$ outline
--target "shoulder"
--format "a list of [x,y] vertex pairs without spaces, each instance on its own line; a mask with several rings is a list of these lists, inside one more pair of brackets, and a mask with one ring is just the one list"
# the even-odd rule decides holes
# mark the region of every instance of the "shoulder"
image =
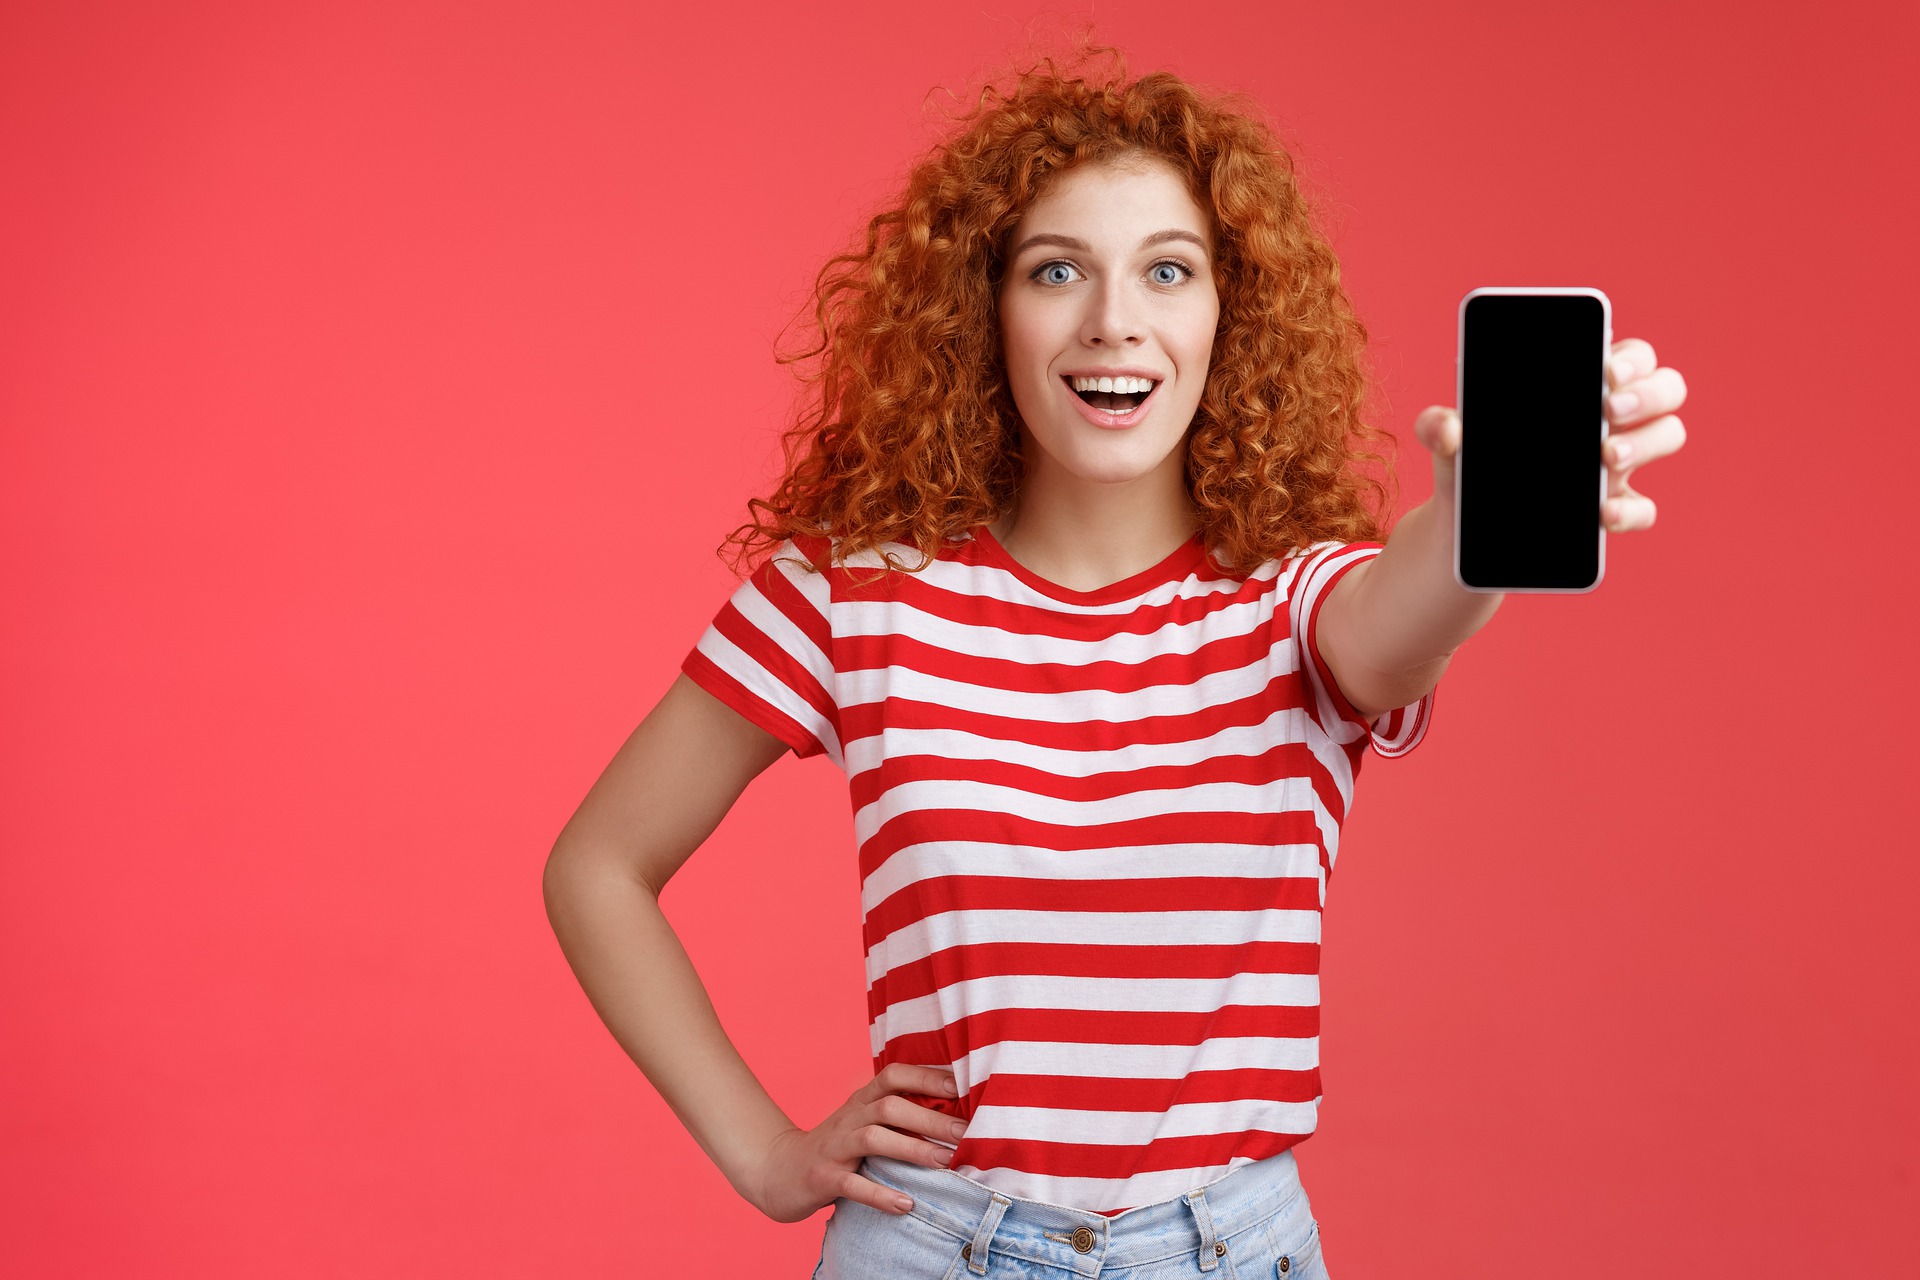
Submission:
[[774,554],[795,561],[805,561],[811,571],[826,573],[837,578],[854,571],[862,581],[878,575],[890,578],[906,575],[920,575],[942,563],[962,558],[971,538],[965,535],[944,540],[929,557],[917,545],[889,540],[848,550],[849,539],[841,535],[792,534],[781,543]]
[[1322,541],[1294,547],[1256,562],[1239,565],[1219,549],[1213,549],[1201,564],[1203,573],[1222,582],[1264,584],[1264,589],[1274,592],[1275,601],[1285,601],[1290,595],[1297,596],[1308,584],[1310,579],[1323,576],[1329,561],[1349,545],[1335,541]]
[[1293,549],[1282,558],[1282,564],[1298,575],[1302,585],[1323,588],[1346,580],[1364,572],[1367,564],[1385,548],[1382,542],[1370,540],[1347,541],[1327,539]]

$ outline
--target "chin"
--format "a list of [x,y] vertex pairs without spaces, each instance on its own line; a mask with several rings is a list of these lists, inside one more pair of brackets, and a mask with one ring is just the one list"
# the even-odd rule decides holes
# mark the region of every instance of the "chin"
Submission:
[[1181,446],[1179,440],[1165,446],[1143,451],[1133,450],[1103,452],[1093,449],[1077,451],[1068,469],[1081,479],[1093,482],[1113,484],[1133,482],[1152,474],[1165,465],[1169,453]]

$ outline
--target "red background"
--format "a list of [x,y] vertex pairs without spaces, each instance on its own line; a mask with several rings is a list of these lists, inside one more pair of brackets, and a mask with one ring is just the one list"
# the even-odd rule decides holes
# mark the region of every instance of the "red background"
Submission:
[[[539,873],[556,833],[735,584],[713,550],[772,479],[791,380],[771,352],[824,258],[847,245],[938,127],[932,109],[1043,32],[1092,12],[1133,64],[1253,93],[1295,139],[1374,343],[1376,420],[1400,435],[1404,509],[1431,491],[1413,416],[1452,397],[1456,304],[1478,284],[1592,284],[1689,384],[1686,449],[1640,472],[1657,527],[1610,538],[1604,587],[1584,597],[1512,597],[1445,676],[1430,738],[1406,760],[1367,759],[1327,917],[1323,1124],[1299,1154],[1336,1277],[1907,1274],[1916,1201],[1914,671],[1913,235],[1911,6],[1089,4],[1037,23],[1031,5],[772,7],[405,3],[40,3],[0,9],[0,486],[4,755],[0,760],[0,1269],[22,1276],[808,1275],[826,1217],[775,1225],[737,1197],[595,1018],[545,923]],[[850,810],[831,763],[783,761],[757,781],[664,897],[737,1045],[796,1122],[811,1126],[869,1077]]]

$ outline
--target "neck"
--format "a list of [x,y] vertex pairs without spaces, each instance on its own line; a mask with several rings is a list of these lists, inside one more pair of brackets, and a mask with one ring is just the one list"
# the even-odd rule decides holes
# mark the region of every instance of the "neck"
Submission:
[[1185,450],[1176,448],[1156,471],[1132,480],[1108,483],[1090,481],[1043,466],[1033,467],[1012,509],[988,527],[1007,552],[1022,566],[1049,581],[1072,590],[1093,591],[1138,574],[1165,559],[1198,531],[1201,522],[1186,492],[1184,476]]

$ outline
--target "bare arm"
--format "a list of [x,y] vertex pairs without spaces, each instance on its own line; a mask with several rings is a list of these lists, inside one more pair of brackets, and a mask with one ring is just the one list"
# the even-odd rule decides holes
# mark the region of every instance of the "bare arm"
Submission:
[[1466,591],[1453,579],[1453,499],[1450,487],[1407,513],[1396,525],[1379,555],[1343,575],[1322,605],[1316,633],[1319,650],[1342,693],[1368,719],[1417,701],[1436,686],[1455,651],[1490,620],[1506,596]]
[[789,748],[706,692],[682,673],[623,745],[562,831],[545,865],[543,889],[547,913],[563,952],[596,1011],[619,1043],[738,1193],[758,1206],[753,1176],[774,1138],[796,1127],[762,1087],[722,1028],[706,990],[658,903],[659,891],[712,832],[749,783]]
[[[1506,595],[1470,592],[1459,586],[1452,574],[1455,476],[1463,427],[1458,410],[1430,405],[1415,422],[1415,435],[1434,457],[1434,495],[1400,520],[1378,556],[1344,575],[1322,606],[1317,637],[1321,653],[1347,700],[1369,718],[1412,703],[1434,688],[1456,650],[1491,620]],[[1606,400],[1609,437],[1604,456],[1608,499],[1602,513],[1606,528],[1618,533],[1652,526],[1654,503],[1629,488],[1628,477],[1648,462],[1679,450],[1687,437],[1677,411],[1688,391],[1677,369],[1659,366],[1653,347],[1641,338],[1614,341],[1606,368],[1613,394]]]

